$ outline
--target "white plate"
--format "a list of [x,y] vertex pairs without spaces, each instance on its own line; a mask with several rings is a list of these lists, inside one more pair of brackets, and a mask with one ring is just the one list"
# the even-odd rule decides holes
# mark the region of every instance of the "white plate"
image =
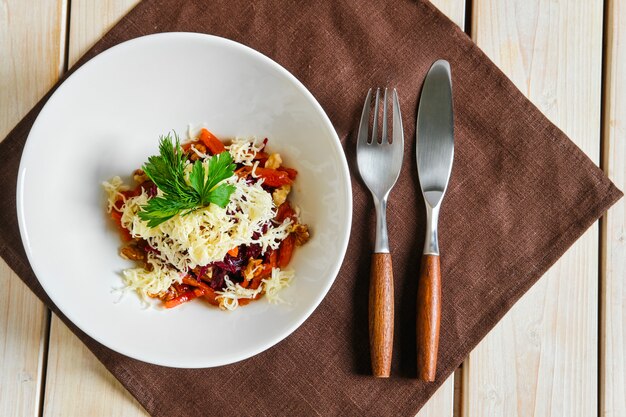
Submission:
[[[345,253],[350,231],[352,206],[348,167],[337,136],[321,106],[299,81],[275,62],[248,47],[222,38],[192,33],[166,33],[139,38],[120,44],[95,57],[67,79],[47,102],[30,132],[21,161],[17,191],[17,208],[21,235],[31,266],[48,295],[66,316],[91,337],[114,350],[139,360],[166,366],[189,368],[219,366],[244,359],[271,347],[289,335],[312,313],[332,285]],[[281,294],[290,304],[274,305],[262,300],[228,313],[198,301],[171,310],[142,308],[139,298],[130,292],[120,302],[112,289],[122,286],[120,271],[131,265],[119,257],[120,240],[105,212],[105,197],[100,183],[116,175],[128,176],[151,155],[158,153],[158,136],[174,129],[185,138],[189,123],[196,126],[203,124],[221,138],[252,135],[270,138],[270,150],[280,152],[286,164],[299,170],[293,200],[301,207],[303,221],[312,227],[312,240],[296,251],[291,265],[297,273],[293,285]]]

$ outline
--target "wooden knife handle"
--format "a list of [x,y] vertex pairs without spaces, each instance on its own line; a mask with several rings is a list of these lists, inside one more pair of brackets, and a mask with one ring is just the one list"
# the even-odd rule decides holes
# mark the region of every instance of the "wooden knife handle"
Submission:
[[440,260],[438,255],[423,255],[420,271],[417,298],[417,356],[418,376],[420,380],[431,382],[435,380],[439,339],[441,307],[441,289]]
[[394,306],[394,298],[392,264],[391,255],[387,253],[374,253],[372,257],[369,294],[369,333],[371,362],[373,375],[377,377],[389,378],[392,358],[393,340]]

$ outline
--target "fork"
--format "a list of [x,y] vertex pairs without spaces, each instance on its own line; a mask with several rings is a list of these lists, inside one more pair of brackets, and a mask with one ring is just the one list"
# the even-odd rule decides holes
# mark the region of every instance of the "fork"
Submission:
[[368,90],[360,122],[357,143],[357,164],[361,177],[372,194],[376,211],[376,240],[371,265],[369,295],[369,337],[372,371],[375,377],[389,377],[391,365],[393,340],[394,304],[392,261],[389,249],[386,216],[386,209],[389,192],[396,182],[402,165],[404,142],[401,114],[397,92],[393,89],[392,142],[388,141],[387,104],[387,87],[384,91],[382,117],[382,131],[379,139],[378,132],[380,89],[376,88],[371,136],[369,134],[369,127],[372,96],[372,89]]

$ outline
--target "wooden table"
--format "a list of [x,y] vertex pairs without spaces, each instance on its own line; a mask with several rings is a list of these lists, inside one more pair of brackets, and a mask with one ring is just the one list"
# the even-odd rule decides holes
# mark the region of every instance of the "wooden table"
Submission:
[[[626,417],[626,203],[623,199],[589,230],[527,294],[469,356],[464,363],[420,412],[419,416],[581,416]],[[626,0],[438,0],[433,2],[462,28],[552,121],[567,133],[622,189],[626,188]],[[0,416],[131,416],[147,414],[142,408],[56,317],[34,296],[4,262],[0,263]],[[0,137],[4,137],[30,108],[79,57],[135,4],[138,0],[5,0],[0,7]]]

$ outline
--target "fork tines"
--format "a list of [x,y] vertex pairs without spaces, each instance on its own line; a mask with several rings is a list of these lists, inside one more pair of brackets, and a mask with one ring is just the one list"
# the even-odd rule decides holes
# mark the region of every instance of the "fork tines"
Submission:
[[[371,144],[375,141],[380,144],[387,143],[393,143],[393,137],[388,136],[388,88],[384,87],[382,94],[382,115],[380,114],[381,88],[376,88],[373,105],[374,109],[373,113],[373,117],[370,117],[372,102],[373,89],[369,88],[366,98],[360,123],[359,134],[359,141],[365,139],[367,144]],[[393,103],[392,103],[394,115],[400,114],[397,92],[394,87],[392,94]],[[382,130],[379,136],[379,127],[382,120]],[[370,134],[370,118],[371,120],[371,136]]]

